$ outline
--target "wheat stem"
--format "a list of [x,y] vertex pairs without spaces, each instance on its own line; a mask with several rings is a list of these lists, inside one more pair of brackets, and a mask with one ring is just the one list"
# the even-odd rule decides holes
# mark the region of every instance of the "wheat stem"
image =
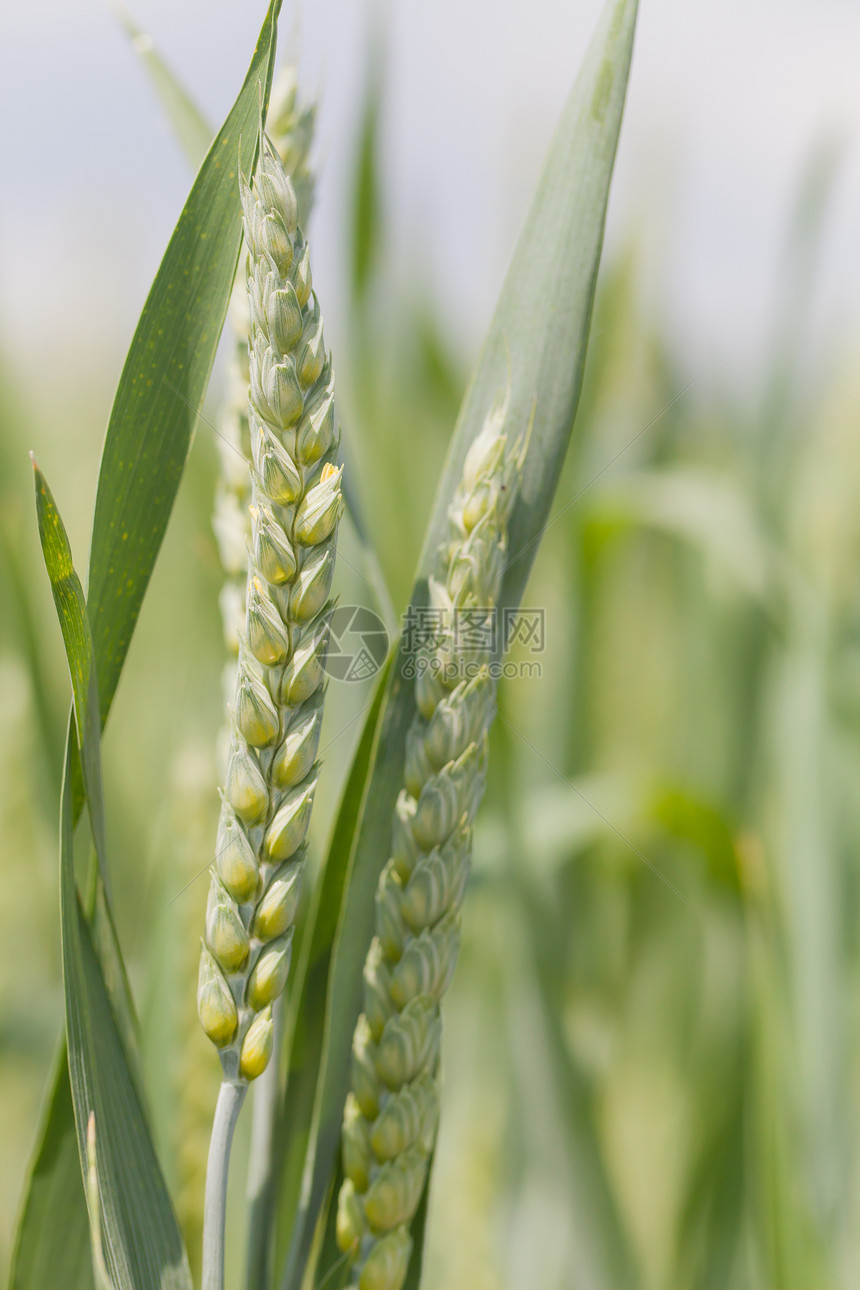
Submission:
[[268,1284],[271,1217],[269,1203],[273,1190],[274,1142],[276,1111],[280,1090],[280,1070],[277,1058],[282,1040],[284,1020],[284,1002],[282,996],[273,1005],[274,1038],[273,1049],[275,1057],[253,1086],[251,1140],[247,1186],[249,1221],[245,1283],[249,1290]]
[[224,1080],[221,1085],[215,1111],[207,1165],[204,1215],[202,1281],[202,1290],[224,1290],[224,1266],[226,1209],[229,1161],[234,1131],[247,1089],[247,1084]]

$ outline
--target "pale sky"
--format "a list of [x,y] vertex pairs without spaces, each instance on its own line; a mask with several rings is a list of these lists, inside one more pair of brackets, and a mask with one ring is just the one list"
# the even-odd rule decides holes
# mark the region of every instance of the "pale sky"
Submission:
[[[858,320],[860,200],[860,7],[849,0],[642,0],[630,93],[610,210],[609,248],[638,228],[654,278],[650,299],[673,328],[693,363],[754,364],[766,334],[792,194],[815,139],[839,137],[845,148],[824,250],[819,315]],[[509,0],[317,0],[304,6],[300,35],[304,84],[321,95],[319,200],[314,222],[315,272],[336,346],[343,261],[343,211],[372,13],[384,16],[388,39],[385,152],[388,209],[400,260],[431,283],[450,313],[453,333],[475,346],[486,324],[549,138],[601,7],[600,0],[531,0],[528,9]],[[83,327],[118,366],[190,181],[146,81],[105,0],[44,0],[36,7],[5,3],[0,13],[0,126],[5,160],[0,208],[0,343],[7,352],[30,355],[44,345],[80,351]],[[129,9],[219,123],[241,82],[265,8],[264,0],[129,0]],[[284,3],[282,45],[294,24],[295,7]]]

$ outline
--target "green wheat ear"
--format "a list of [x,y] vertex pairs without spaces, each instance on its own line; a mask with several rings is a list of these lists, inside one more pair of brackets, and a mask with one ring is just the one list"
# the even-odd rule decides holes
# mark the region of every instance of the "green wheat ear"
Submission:
[[198,1006],[202,1025],[219,1050],[226,1079],[241,1082],[254,1079],[265,1069],[272,1046],[272,1005],[284,988],[288,971],[304,848],[318,772],[316,760],[322,716],[323,661],[326,644],[326,613],[334,566],[336,530],[342,506],[341,473],[334,463],[338,444],[331,365],[326,353],[319,305],[312,290],[307,245],[299,225],[296,195],[277,155],[265,139],[254,187],[242,184],[250,324],[248,429],[251,460],[247,584],[231,708],[230,745],[200,967]]
[[[489,667],[492,618],[501,588],[507,550],[506,527],[522,466],[525,440],[512,447],[504,431],[507,399],[492,412],[469,452],[449,514],[449,534],[438,554],[430,587],[435,638],[418,659],[416,713],[407,736],[404,784],[395,809],[391,856],[382,873],[377,893],[376,932],[364,967],[364,1010],[353,1036],[352,1087],[346,1102],[341,1141],[345,1179],[338,1202],[337,1237],[341,1250],[354,1252],[352,1290],[401,1290],[413,1247],[408,1228],[419,1204],[436,1135],[439,1107],[440,1002],[454,971],[460,940],[460,911],[470,863],[473,821],[484,789],[489,728],[495,711],[495,683]],[[467,620],[471,639],[465,642],[457,626]]]
[[[247,571],[247,547],[251,533],[249,508],[251,501],[251,480],[248,467],[251,455],[250,428],[248,416],[249,356],[249,328],[247,292],[243,273],[238,275],[229,310],[234,337],[227,372],[227,392],[217,440],[220,464],[212,523],[224,576],[220,604],[224,636],[230,659],[225,672],[225,702],[231,703],[235,682],[235,667],[244,626]],[[316,111],[298,102],[296,69],[288,64],[279,72],[273,84],[266,121],[266,133],[291,182],[296,199],[299,227],[306,230],[314,199],[314,180],[309,165]]]
[[337,525],[343,507],[332,369],[325,347],[320,307],[312,288],[309,249],[299,222],[297,196],[276,152],[264,136],[254,186],[240,180],[246,254],[249,347],[247,423],[251,463],[246,585],[230,706],[229,749],[199,971],[198,1012],[204,1029],[219,1051],[223,1073],[208,1156],[203,1241],[203,1290],[224,1290],[224,1227],[230,1143],[248,1083],[265,1072],[274,1046],[273,1006],[283,991],[289,970],[297,900],[318,770],[316,759],[322,719],[324,662]]

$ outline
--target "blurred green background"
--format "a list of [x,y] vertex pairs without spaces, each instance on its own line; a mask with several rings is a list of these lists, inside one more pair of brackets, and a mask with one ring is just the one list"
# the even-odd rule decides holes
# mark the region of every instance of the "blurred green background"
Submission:
[[[582,404],[571,450],[525,603],[545,611],[546,650],[513,657],[541,668],[503,683],[458,974],[446,1010],[444,1109],[429,1228],[426,1287],[478,1290],[807,1290],[860,1284],[858,1004],[860,871],[860,354],[847,324],[830,319],[827,348],[809,343],[819,262],[843,154],[824,143],[811,148],[779,230],[782,250],[756,372],[691,357],[659,307],[660,267],[632,209],[603,266]],[[105,797],[120,930],[143,1019],[148,1083],[161,1153],[190,1243],[197,1248],[206,1143],[219,1067],[194,1019],[196,956],[216,814],[216,739],[221,719],[220,568],[210,526],[221,380],[218,372],[104,740]],[[68,683],[47,580],[39,563],[27,449],[36,445],[83,567],[106,403],[115,374],[98,345],[85,365],[78,349],[56,354],[45,385],[0,347],[0,1116],[0,1274],[5,1276],[15,1212],[62,1012],[56,879],[57,796]],[[341,416],[367,518],[396,612],[405,603],[441,463],[475,350],[451,325],[439,291],[393,264],[379,156],[386,102],[369,93],[354,133],[342,226],[346,288],[334,306]],[[331,683],[323,744],[325,768],[312,839],[318,857],[370,696],[366,686]],[[347,524],[338,576],[341,603],[376,605],[359,547]]]

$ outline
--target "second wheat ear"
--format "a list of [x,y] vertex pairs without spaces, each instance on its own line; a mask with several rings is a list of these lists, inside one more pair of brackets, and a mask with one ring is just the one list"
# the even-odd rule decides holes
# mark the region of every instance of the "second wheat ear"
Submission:
[[255,184],[242,184],[249,316],[249,429],[252,462],[246,603],[231,714],[231,736],[200,964],[197,1005],[202,1025],[219,1052],[225,1080],[215,1120],[207,1181],[203,1282],[205,1290],[221,1290],[223,1283],[223,1234],[227,1163],[232,1132],[247,1084],[261,1074],[270,1060],[273,1042],[272,1006],[287,983],[308,828],[318,774],[317,757],[322,717],[328,603],[334,567],[337,526],[342,508],[341,471],[335,464],[338,442],[331,363],[326,353],[320,309],[312,285],[308,245],[299,226],[296,197],[279,158],[264,139]]
[[[524,461],[525,437],[512,444],[506,431],[507,399],[493,411],[468,454],[449,514],[448,535],[438,551],[430,588],[435,638],[417,659],[416,713],[407,735],[404,783],[394,813],[390,858],[381,874],[376,899],[376,931],[364,966],[364,1009],[353,1040],[351,1089],[346,1102],[342,1134],[344,1181],[339,1198],[336,1235],[341,1249],[353,1255],[351,1290],[402,1290],[413,1245],[409,1227],[419,1205],[436,1136],[439,1108],[440,1003],[455,969],[460,939],[460,911],[470,867],[473,822],[484,790],[489,730],[495,711],[492,639],[507,557],[507,523]],[[461,631],[468,621],[470,640]]]

